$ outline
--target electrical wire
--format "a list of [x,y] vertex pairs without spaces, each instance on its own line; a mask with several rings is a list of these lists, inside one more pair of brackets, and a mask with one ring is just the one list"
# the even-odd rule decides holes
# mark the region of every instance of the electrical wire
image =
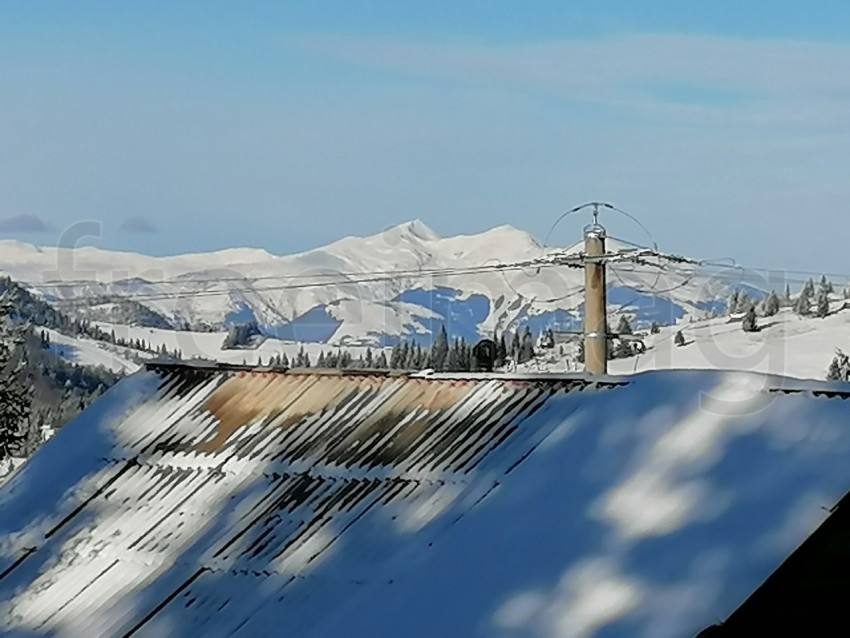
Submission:
[[[329,286],[339,286],[377,283],[396,280],[400,277],[416,275],[421,276],[452,277],[490,272],[501,272],[503,279],[506,272],[525,270],[528,264],[512,264],[496,263],[472,267],[452,269],[438,269],[411,271],[397,271],[387,275],[388,271],[368,271],[337,281],[331,280],[296,283],[259,287],[235,287],[207,290],[195,290],[160,292],[137,294],[98,293],[85,295],[77,295],[73,298],[55,299],[56,303],[73,305],[95,301],[102,303],[127,300],[146,301],[211,297],[242,293],[296,290]],[[652,292],[663,294],[675,291],[689,284],[699,273],[699,268],[684,270],[668,264],[655,264],[649,269],[644,265],[638,265],[625,269],[619,264],[609,269],[625,287],[631,287],[620,277],[620,271],[654,274],[659,278],[665,272],[678,274],[686,278],[668,289],[661,289],[656,285],[649,287]],[[548,299],[525,296],[505,279],[507,285],[521,298],[542,303],[552,303],[577,296],[583,292],[583,287],[577,287],[566,294]],[[536,268],[555,268],[563,265],[556,262],[536,264]],[[345,273],[336,273],[337,279]],[[802,279],[796,283],[806,283]]]
[[[143,280],[146,285],[181,285],[205,283],[273,281],[294,279],[294,280],[317,277],[351,277],[363,275],[386,275],[391,278],[418,275],[425,275],[449,273],[455,269],[447,268],[423,269],[421,266],[416,269],[399,270],[353,271],[346,272],[342,271],[316,272],[288,275],[280,275],[218,277],[208,276],[203,278],[183,277],[184,276],[155,280]],[[115,285],[130,280],[123,279],[113,282],[103,282],[88,280],[68,280],[47,282],[35,285],[40,289],[62,288],[77,285],[88,285],[97,284],[105,286]],[[479,266],[466,268],[481,268]]]
[[[382,274],[373,276],[369,273],[361,273],[362,277],[350,277],[340,281],[332,281],[310,282],[261,287],[239,288],[235,287],[209,290],[194,290],[126,295],[112,294],[100,294],[76,296],[69,299],[56,299],[55,303],[73,304],[78,303],[88,303],[93,300],[103,303],[117,300],[150,301],[176,299],[191,299],[201,297],[211,297],[234,294],[242,292],[246,293],[295,290],[352,284],[360,284],[377,283],[396,280],[400,276],[397,271],[390,276]],[[528,267],[524,264],[500,264],[491,266],[479,266],[460,269],[443,269],[439,271],[418,271],[424,275],[435,275],[443,277],[451,277],[463,275],[471,275],[489,272],[517,270]],[[541,264],[540,267],[550,268],[559,266],[559,264]]]

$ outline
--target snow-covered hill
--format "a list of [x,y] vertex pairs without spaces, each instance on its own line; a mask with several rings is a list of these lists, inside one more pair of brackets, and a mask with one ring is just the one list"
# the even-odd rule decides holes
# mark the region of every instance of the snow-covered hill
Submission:
[[[301,343],[268,337],[255,348],[241,348],[227,349],[222,347],[227,332],[201,332],[166,330],[151,328],[102,323],[97,325],[108,332],[114,332],[118,338],[129,342],[142,341],[151,352],[141,352],[108,344],[97,344],[109,354],[112,360],[106,367],[113,369],[126,364],[128,355],[133,354],[144,359],[152,359],[157,356],[153,353],[163,348],[169,352],[179,351],[183,359],[197,358],[225,363],[254,365],[267,364],[275,357],[285,355],[291,362],[302,348],[314,365],[321,353],[330,354],[335,349],[323,343]],[[79,351],[80,362],[96,365],[105,365],[100,354],[86,348]],[[348,346],[344,348],[355,359],[366,354],[368,346]]]
[[102,367],[114,372],[123,374],[133,372],[141,366],[132,360],[133,351],[127,348],[122,348],[84,337],[71,337],[49,328],[46,332],[49,338],[49,348],[52,353],[72,363],[93,367]]
[[[760,328],[757,332],[744,332],[740,321],[726,316],[662,327],[657,335],[645,333],[640,336],[648,348],[644,354],[609,361],[609,372],[616,375],[628,375],[649,370],[690,369],[753,371],[803,379],[824,379],[836,348],[850,352],[850,308],[845,308],[843,301],[835,301],[830,315],[824,318],[801,317],[788,308],[782,308],[776,316],[759,318]],[[577,338],[548,351],[541,351],[539,357],[521,368],[530,371],[562,372],[582,369],[576,358],[578,342]],[[680,330],[685,338],[685,346],[675,346],[675,336]]]
[[[566,331],[580,325],[583,272],[569,268],[500,272],[469,272],[477,266],[516,262],[541,257],[548,251],[526,232],[504,225],[476,235],[441,238],[418,219],[369,237],[347,237],[322,248],[288,256],[276,256],[258,249],[232,249],[212,253],[159,257],[89,248],[74,249],[40,247],[13,241],[0,241],[0,271],[32,288],[67,311],[94,320],[160,327],[165,320],[175,327],[222,327],[255,319],[267,334],[289,341],[335,344],[387,344],[400,337],[428,340],[444,324],[452,335],[472,341],[495,330],[513,330],[528,324],[534,333],[553,325]],[[613,310],[627,305],[640,321],[668,324],[686,317],[700,317],[721,306],[731,282],[684,269],[663,272],[656,267],[611,267],[609,295]],[[116,295],[134,300],[116,307]],[[617,243],[610,239],[609,249],[618,249]]]

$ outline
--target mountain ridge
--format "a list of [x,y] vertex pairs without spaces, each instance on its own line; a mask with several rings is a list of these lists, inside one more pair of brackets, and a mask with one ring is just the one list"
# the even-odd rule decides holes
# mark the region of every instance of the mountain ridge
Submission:
[[[129,297],[178,328],[225,328],[236,323],[256,321],[268,335],[340,345],[387,345],[400,338],[428,339],[444,324],[452,335],[471,340],[494,331],[518,330],[527,325],[535,331],[554,326],[571,331],[581,322],[583,273],[573,268],[478,271],[481,266],[520,262],[538,258],[552,251],[525,231],[506,224],[473,234],[442,237],[417,218],[371,235],[345,237],[321,247],[289,255],[275,255],[265,250],[232,248],[213,252],[160,257],[88,247],[76,249],[48,248],[7,241],[0,257],[0,271],[27,285],[30,289],[72,313],[88,300],[85,315],[89,320],[114,321],[114,308],[107,308],[109,300]],[[726,291],[726,286],[691,272],[612,267],[612,302],[632,311],[637,321],[671,323],[687,315],[705,316],[705,303],[715,303]],[[566,248],[568,252],[580,251],[580,243]],[[611,250],[620,248],[612,239]],[[670,291],[658,296],[653,290]]]

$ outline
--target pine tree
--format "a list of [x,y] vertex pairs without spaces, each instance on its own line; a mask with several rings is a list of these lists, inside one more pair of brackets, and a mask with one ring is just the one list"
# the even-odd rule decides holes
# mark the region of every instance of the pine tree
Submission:
[[764,316],[774,316],[779,312],[780,306],[779,299],[775,292],[772,290],[765,299],[762,308]]
[[825,318],[829,313],[829,299],[826,285],[822,283],[818,290],[817,295],[815,300],[816,304],[816,308],[815,313],[818,318]]
[[630,321],[626,315],[621,315],[619,321],[616,333],[626,335],[633,335],[633,330]]
[[826,380],[833,381],[850,381],[850,357],[841,350],[836,348],[836,354],[831,363],[827,371]]
[[508,354],[507,346],[505,341],[504,334],[500,334],[498,341],[497,339],[496,359],[494,363],[495,367],[500,367],[504,366],[507,358]]
[[529,361],[534,358],[534,341],[529,327],[526,324],[520,343],[519,350],[518,363],[524,363]]
[[472,344],[467,344],[462,338],[462,371],[474,371],[476,364],[475,357],[473,353],[473,348]]
[[786,284],[785,295],[785,305],[787,306],[791,306],[792,304],[792,297],[790,288],[790,284]]
[[383,349],[382,349],[377,356],[375,366],[377,369],[384,370],[388,368],[388,363],[386,355]]
[[371,369],[374,365],[373,354],[371,348],[367,348],[365,357],[364,362],[364,367]]
[[448,338],[445,325],[441,325],[440,329],[432,347],[432,358],[431,367],[437,371],[443,371],[446,365],[449,352]]
[[756,332],[758,329],[757,323],[757,319],[754,307],[750,306],[746,312],[746,314],[742,322],[742,328],[744,332]]
[[513,361],[518,361],[521,345],[520,336],[518,330],[512,334],[511,342],[508,353],[510,357]]
[[825,275],[822,275],[820,283],[820,287],[824,289],[828,294],[833,294],[834,290],[833,284],[828,280]]
[[740,292],[736,289],[732,291],[728,300],[727,307],[728,312],[730,315],[738,312],[739,310]]
[[409,347],[406,350],[406,357],[403,363],[403,368],[409,370],[414,370],[419,369],[419,363],[417,362],[418,356],[417,357],[418,347],[414,343],[410,343]]
[[679,347],[684,346],[686,343],[685,338],[681,330],[680,330],[675,333],[674,341],[675,345]]
[[807,316],[811,314],[810,306],[811,304],[811,298],[810,293],[807,292],[807,287],[804,287],[796,300],[794,307],[794,312],[801,316]]
[[458,339],[455,339],[450,348],[446,359],[445,368],[448,371],[460,371],[460,344]]
[[407,341],[403,341],[400,348],[399,355],[398,365],[400,369],[407,369],[410,362],[411,352],[413,345],[408,343]]
[[812,278],[809,278],[805,285],[804,284],[803,292],[807,297],[811,299],[814,295],[815,291],[814,283]]

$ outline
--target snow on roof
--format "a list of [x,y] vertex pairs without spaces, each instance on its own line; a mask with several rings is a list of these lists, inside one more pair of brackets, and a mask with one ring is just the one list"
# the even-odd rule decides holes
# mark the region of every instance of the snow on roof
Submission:
[[826,510],[850,488],[848,403],[791,387],[764,376],[715,372],[655,372],[601,385],[579,378],[416,378],[382,375],[327,375],[164,367],[137,373],[119,383],[47,443],[0,491],[0,631],[34,635],[292,635],[308,637],[368,636],[597,636],[688,636],[730,614],[826,516]]

